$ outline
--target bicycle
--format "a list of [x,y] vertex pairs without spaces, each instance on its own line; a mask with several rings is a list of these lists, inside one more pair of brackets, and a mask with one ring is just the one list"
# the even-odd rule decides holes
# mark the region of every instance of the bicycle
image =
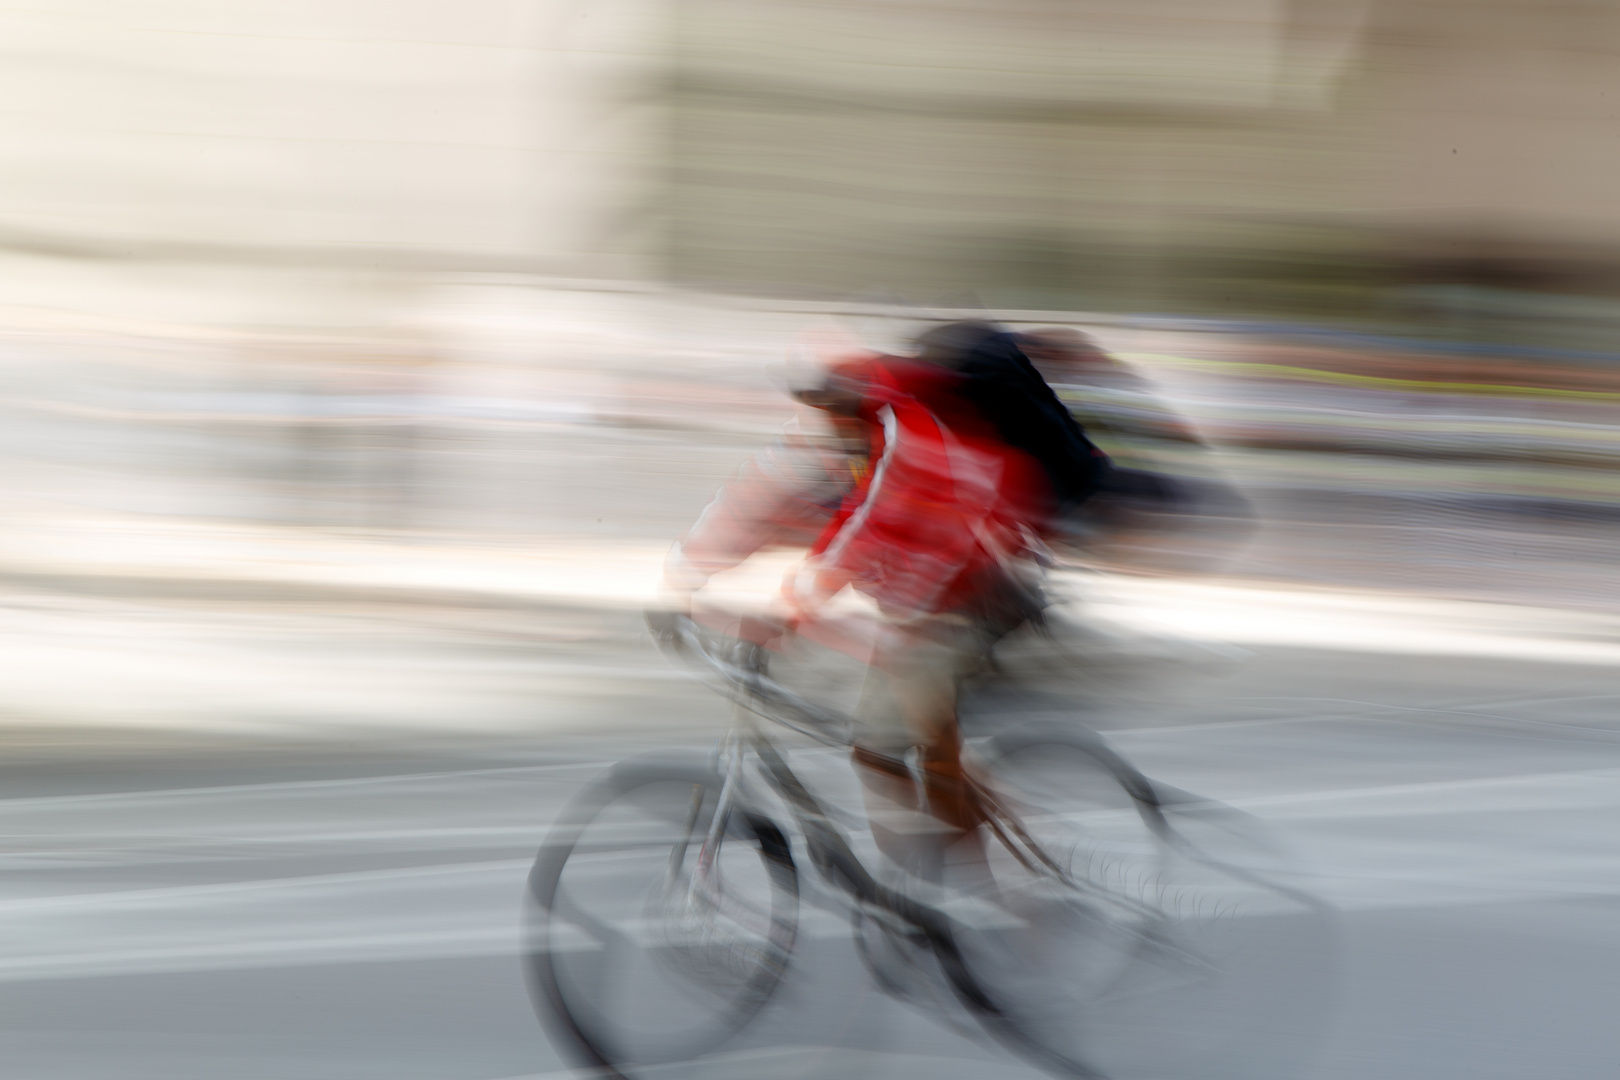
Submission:
[[[661,644],[695,664],[738,706],[739,723],[709,757],[642,756],[619,763],[567,805],[529,875],[526,973],[536,1013],[576,1064],[599,1075],[630,1080],[651,1067],[701,1058],[758,1016],[786,976],[798,939],[802,866],[845,901],[860,955],[883,990],[940,1011],[949,1003],[978,1032],[1050,1075],[1090,1080],[1109,1076],[1093,1051],[1127,1010],[1182,1008],[1194,1029],[1199,1008],[1252,959],[1277,955],[1273,924],[1259,934],[1253,918],[1294,920],[1293,942],[1326,940],[1325,911],[1306,893],[1212,853],[1207,837],[1244,835],[1249,825],[1220,806],[1150,780],[1092,732],[1075,724],[1027,723],[973,742],[973,757],[995,885],[978,890],[935,887],[922,899],[914,882],[891,884],[856,851],[865,820],[815,795],[790,764],[791,751],[773,732],[780,729],[827,748],[851,746],[851,718],[790,689],[771,675],[768,649],[704,629],[685,616],[654,620]],[[1208,1075],[1210,1041],[1229,1025],[1223,1016],[1192,1036],[1203,1075]],[[1314,977],[1293,970],[1285,981],[1297,985]]]

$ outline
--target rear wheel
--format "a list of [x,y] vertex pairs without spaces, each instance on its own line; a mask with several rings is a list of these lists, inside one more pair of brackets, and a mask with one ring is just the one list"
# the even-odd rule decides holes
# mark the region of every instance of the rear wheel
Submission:
[[762,1009],[784,972],[796,937],[798,878],[782,830],[764,817],[737,806],[716,822],[721,780],[708,766],[659,763],[622,765],[570,804],[540,853],[529,878],[529,934],[525,959],[532,999],[542,1020],[579,1064],[621,1075],[637,1066],[688,1060],[712,1051]]
[[1085,729],[1039,727],[1000,734],[982,747],[977,762],[1008,819],[1009,845],[989,840],[994,902],[984,904],[986,929],[963,934],[963,952],[975,976],[1015,1029],[1036,1048],[1116,1080],[1229,1077],[1247,1080],[1296,1075],[1324,1029],[1331,956],[1326,910],[1290,883],[1297,870],[1274,852],[1258,822],[1232,811],[1160,789]]

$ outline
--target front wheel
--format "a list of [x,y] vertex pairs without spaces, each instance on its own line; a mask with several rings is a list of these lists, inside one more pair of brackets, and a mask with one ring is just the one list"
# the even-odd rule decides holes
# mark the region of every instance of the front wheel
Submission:
[[620,766],[569,804],[540,852],[529,878],[525,963],[532,1002],[556,1041],[579,1065],[622,1077],[639,1066],[689,1060],[715,1049],[757,1014],[780,981],[793,948],[798,915],[798,881],[788,844],[778,826],[745,807],[720,807],[721,779],[706,763],[632,762]]

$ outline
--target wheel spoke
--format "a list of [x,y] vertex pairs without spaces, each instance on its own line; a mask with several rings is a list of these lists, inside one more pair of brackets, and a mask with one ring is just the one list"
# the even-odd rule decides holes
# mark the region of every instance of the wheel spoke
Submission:
[[718,784],[712,774],[670,768],[587,792],[565,816],[562,845],[542,854],[535,871],[535,898],[543,925],[542,945],[529,956],[542,1017],[555,1017],[554,1031],[572,1042],[582,1063],[648,1063],[687,1059],[712,1049],[756,1012],[779,980],[791,947],[797,920],[797,883],[790,865],[768,857],[740,815],[719,832],[713,819]]

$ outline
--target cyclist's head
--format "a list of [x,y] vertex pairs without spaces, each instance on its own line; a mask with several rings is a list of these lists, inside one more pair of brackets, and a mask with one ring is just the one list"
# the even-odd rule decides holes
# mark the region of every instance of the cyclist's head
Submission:
[[854,417],[859,411],[873,364],[881,362],[881,357],[852,336],[839,330],[823,328],[805,334],[789,355],[789,393],[798,402],[837,417]]
[[801,403],[826,412],[836,417],[853,418],[859,414],[875,366],[883,362],[881,355],[873,353],[857,356],[840,358],[826,367],[817,382],[793,390],[792,396]]

